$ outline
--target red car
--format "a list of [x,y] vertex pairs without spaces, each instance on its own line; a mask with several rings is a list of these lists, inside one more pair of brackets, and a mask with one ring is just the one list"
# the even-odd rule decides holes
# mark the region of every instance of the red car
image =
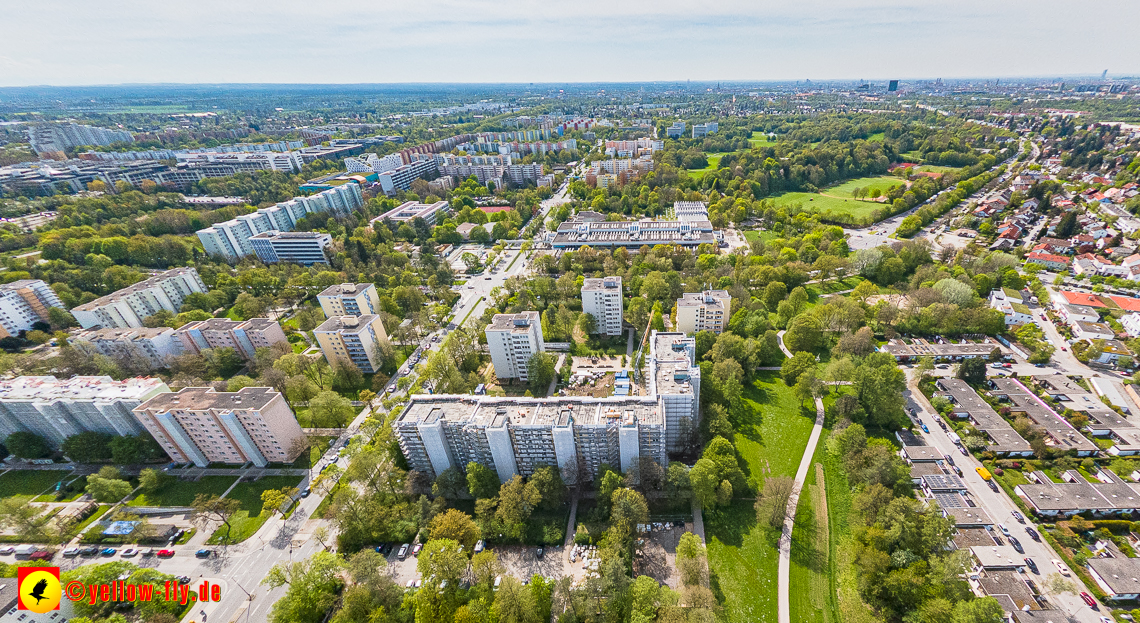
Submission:
[[49,561],[53,558],[54,554],[53,552],[45,550],[41,550],[32,553],[29,557],[29,560],[36,561]]
[[156,552],[156,556],[163,558],[169,558],[175,556],[175,551],[170,549],[162,549]]
[[1080,595],[1084,602],[1092,608],[1096,608],[1097,604],[1095,600],[1091,596],[1088,592],[1081,592]]

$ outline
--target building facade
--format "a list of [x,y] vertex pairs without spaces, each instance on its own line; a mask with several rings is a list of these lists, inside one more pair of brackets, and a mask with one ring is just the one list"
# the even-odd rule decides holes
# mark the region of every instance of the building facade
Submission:
[[291,463],[306,447],[306,438],[289,406],[279,392],[266,387],[246,387],[237,392],[217,392],[212,388],[194,387],[157,395],[134,408],[133,415],[176,463],[193,463],[201,468],[213,463],[241,464],[251,463],[261,468],[271,463]]
[[163,309],[178,315],[184,298],[192,293],[206,293],[207,288],[194,268],[177,268],[164,272],[100,298],[72,309],[71,312],[82,328],[141,328],[143,319]]
[[280,232],[273,231],[256,234],[249,241],[254,251],[260,260],[266,263],[291,262],[307,266],[320,263],[329,263],[331,256],[332,237],[328,234],[317,232]]
[[669,333],[653,331],[650,336],[650,347],[648,385],[648,395],[660,398],[662,413],[665,421],[666,447],[669,451],[681,450],[692,443],[700,419],[699,402],[701,375],[700,368],[696,362],[696,340],[681,333]]
[[584,279],[581,293],[583,311],[593,316],[597,333],[615,337],[622,333],[623,298],[622,281],[620,276],[600,278],[590,278]]
[[82,331],[71,339],[73,346],[90,349],[100,354],[113,358],[130,357],[142,357],[148,361],[152,370],[166,367],[172,358],[182,353],[182,346],[175,334],[175,330],[169,327],[145,328],[112,328]]
[[726,290],[709,290],[698,293],[685,293],[677,302],[677,330],[683,333],[689,334],[699,331],[710,331],[719,334],[727,327],[731,306],[731,297]]
[[380,306],[377,290],[373,283],[347,283],[330,286],[318,295],[318,301],[327,319],[336,316],[361,316],[367,314],[378,314]]
[[381,342],[388,340],[381,320],[378,315],[364,314],[359,316],[332,316],[314,330],[314,335],[330,365],[344,364],[356,367],[364,374],[373,374],[379,369],[378,348]]
[[62,302],[52,289],[43,280],[19,280],[0,285],[0,338],[17,335],[21,331],[30,330],[36,322],[50,323],[48,309],[52,307],[65,308]]
[[528,363],[533,354],[545,351],[539,312],[527,311],[514,314],[496,314],[485,330],[489,349],[496,376],[500,379],[518,379],[524,382],[528,380]]
[[287,343],[287,339],[279,323],[268,318],[255,318],[244,321],[236,321],[225,318],[213,318],[208,320],[189,322],[173,332],[183,352],[197,354],[206,349],[232,348],[245,359],[253,359],[258,348],[265,348],[277,343]]
[[63,381],[51,376],[24,376],[0,381],[0,434],[4,437],[18,431],[31,432],[43,437],[54,449],[68,437],[85,432],[100,432],[118,436],[140,434],[144,430],[131,415],[132,409],[152,397],[171,390],[160,379],[136,377],[122,381],[115,381],[106,376],[77,376]]

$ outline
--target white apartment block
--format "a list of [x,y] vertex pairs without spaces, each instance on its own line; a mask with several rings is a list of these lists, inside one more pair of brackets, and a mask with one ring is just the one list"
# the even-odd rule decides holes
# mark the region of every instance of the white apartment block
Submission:
[[388,339],[379,315],[365,314],[358,316],[333,316],[316,328],[313,332],[329,364],[335,367],[338,363],[355,367],[365,374],[371,374],[378,371],[380,363],[377,357],[378,344]]
[[399,154],[391,154],[381,157],[373,153],[368,153],[359,158],[355,157],[350,157],[343,159],[348,173],[384,173],[392,171],[405,164]]
[[694,124],[692,127],[692,138],[702,138],[715,133],[718,131],[718,122],[709,122],[702,124]]
[[29,141],[32,149],[38,153],[46,153],[58,151],[65,151],[70,148],[82,146],[105,146],[117,142],[133,142],[133,137],[130,132],[76,124],[46,124],[35,126],[28,130]]
[[599,278],[590,278],[584,279],[581,293],[583,311],[593,316],[598,333],[610,336],[620,336],[622,332],[623,300],[622,281],[620,276]]
[[380,307],[378,294],[374,283],[347,283],[330,286],[323,291],[317,297],[321,308],[327,318],[338,316],[360,316],[366,314],[378,314]]
[[394,223],[408,222],[416,218],[421,218],[430,226],[436,226],[440,212],[446,212],[449,208],[449,202],[441,201],[431,204],[425,204],[414,201],[409,201],[373,219],[369,225],[374,226],[377,222],[388,221]]
[[212,388],[195,387],[160,394],[135,407],[133,413],[135,417],[176,463],[193,463],[201,468],[213,463],[241,464],[250,463],[262,468],[270,463],[290,463],[300,454],[305,436],[293,413],[280,393],[269,387],[246,387],[237,392],[217,392]]
[[290,172],[300,172],[304,165],[304,161],[300,152],[289,151],[285,152],[264,152],[242,153],[214,152],[195,152],[177,153],[176,157],[180,167],[196,168],[214,165],[224,165],[232,167],[238,171],[251,171],[268,170]]
[[698,293],[685,293],[677,302],[677,330],[682,333],[689,334],[699,331],[710,331],[719,334],[727,327],[731,306],[731,297],[726,290],[708,290]]
[[143,319],[162,310],[179,313],[183,300],[191,293],[206,293],[207,288],[194,268],[177,268],[164,272],[100,298],[72,309],[72,314],[83,328],[141,328]]
[[227,261],[234,262],[255,252],[250,239],[259,234],[275,232],[289,232],[294,231],[297,221],[311,214],[331,212],[337,215],[346,215],[363,206],[363,196],[359,186],[353,182],[326,190],[311,196],[295,198],[212,226],[198,231],[197,234],[207,254],[220,257]]
[[696,361],[696,350],[695,339],[682,333],[668,333],[653,331],[650,337],[649,374],[647,379],[649,396],[659,397],[665,421],[666,448],[670,451],[682,449],[688,440],[681,438],[686,431],[690,434],[696,431],[700,420],[699,403],[701,373]]
[[74,434],[93,431],[116,435],[134,435],[142,433],[143,429],[131,414],[133,408],[154,396],[171,391],[161,379],[138,377],[117,382],[106,376],[77,376],[63,381],[51,376],[23,376],[0,381],[0,436],[5,437],[17,431],[31,432],[45,438],[54,448]]
[[379,174],[378,180],[384,193],[388,195],[394,194],[398,191],[410,189],[411,184],[414,180],[434,174],[439,170],[434,160],[430,159],[416,160],[393,169]]
[[187,353],[198,354],[207,349],[232,348],[245,359],[253,359],[257,349],[269,347],[276,343],[287,343],[287,339],[278,322],[267,318],[255,318],[244,321],[236,321],[225,318],[213,318],[208,320],[189,322],[173,332],[182,350]]
[[148,328],[111,328],[81,331],[70,340],[75,347],[88,348],[95,352],[112,358],[127,357],[142,357],[149,361],[151,369],[165,368],[169,363],[170,359],[183,353],[182,346],[173,329],[168,327]]
[[496,314],[485,330],[489,349],[496,376],[500,379],[518,379],[524,382],[528,380],[528,363],[533,354],[545,351],[540,318],[538,311],[527,311],[514,314]]
[[537,468],[547,465],[559,468],[565,482],[572,485],[594,478],[603,463],[627,472],[644,457],[666,467],[665,424],[660,403],[655,397],[567,398],[500,398],[464,395],[414,395],[392,425],[401,448],[411,467],[433,478],[452,466],[463,471],[469,462],[478,462],[495,471],[503,483],[515,475],[529,477]]
[[1120,322],[1127,334],[1131,337],[1140,337],[1140,313],[1134,313],[1125,314],[1120,320]]
[[48,311],[50,307],[65,308],[64,304],[50,287],[42,280],[19,280],[0,285],[0,338],[17,335],[21,331],[30,330],[36,322],[49,322]]
[[308,266],[319,263],[329,263],[332,255],[332,237],[328,234],[317,232],[265,232],[253,236],[249,241],[259,259],[266,263],[290,262]]

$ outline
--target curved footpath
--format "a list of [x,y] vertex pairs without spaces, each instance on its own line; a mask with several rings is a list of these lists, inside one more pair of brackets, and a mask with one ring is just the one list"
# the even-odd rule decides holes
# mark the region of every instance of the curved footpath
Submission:
[[[822,430],[825,413],[821,398],[815,397],[816,417],[808,442],[795,476],[793,488],[788,500],[781,536],[779,542],[778,579],[778,623],[790,623],[790,554],[792,533],[798,500],[815,452]],[[779,331],[778,336],[779,346],[788,358],[792,358],[792,354],[783,343],[784,331]]]

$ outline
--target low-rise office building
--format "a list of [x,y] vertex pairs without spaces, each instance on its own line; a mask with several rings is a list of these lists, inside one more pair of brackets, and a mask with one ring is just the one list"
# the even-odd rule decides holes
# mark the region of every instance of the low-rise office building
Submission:
[[730,316],[731,306],[731,297],[726,290],[710,290],[697,293],[685,293],[677,302],[677,330],[683,333],[688,334],[700,331],[710,331],[719,334],[727,327]]
[[44,438],[53,447],[57,447],[68,437],[85,432],[99,432],[114,435],[135,435],[144,431],[131,413],[133,408],[156,395],[171,391],[161,379],[136,377],[122,381],[115,381],[106,376],[77,376],[63,381],[51,376],[24,376],[0,381],[0,438],[19,431],[32,432]]
[[71,312],[82,328],[143,328],[143,319],[163,310],[178,314],[185,297],[192,293],[206,293],[207,288],[194,268],[177,268],[164,272],[100,298],[73,308]]
[[959,343],[931,341],[916,338],[908,341],[898,338],[890,340],[887,344],[882,346],[880,350],[889,353],[901,362],[909,361],[922,357],[929,357],[941,361],[958,361],[975,358],[987,358],[993,356],[995,350],[1001,356],[1008,356],[1011,352],[995,340],[987,337],[982,343],[966,342]]
[[632,251],[644,246],[667,245],[678,245],[689,248],[695,248],[702,244],[717,246],[719,242],[710,221],[704,220],[659,220],[643,219],[635,221],[612,221],[584,219],[577,217],[560,224],[549,240],[554,249],[577,249],[584,246],[606,249],[625,248]]
[[622,332],[623,298],[622,287],[622,280],[620,276],[599,278],[590,278],[584,279],[581,291],[582,308],[584,312],[591,315],[595,321],[595,328],[597,333],[610,336],[620,336]]
[[320,293],[317,298],[322,310],[327,318],[335,316],[360,316],[366,314],[378,314],[380,307],[379,299],[375,285],[371,283],[347,283],[330,286]]
[[237,392],[216,392],[213,388],[191,387],[172,393],[168,391],[153,397],[133,409],[134,416],[175,462],[192,463],[202,468],[212,463],[242,464],[250,463],[262,468],[270,463],[290,463],[307,449],[307,440],[293,413],[280,393],[269,387],[246,387]]
[[181,343],[177,338],[175,330],[169,327],[145,328],[113,328],[81,331],[70,340],[73,346],[90,349],[94,352],[113,358],[132,357],[142,357],[148,361],[152,370],[166,367],[172,358],[182,353]]
[[381,343],[387,338],[380,316],[372,314],[365,314],[358,316],[332,316],[314,330],[314,335],[330,365],[342,364],[357,367],[364,375],[378,372],[380,364],[378,350]]
[[48,311],[51,307],[66,308],[58,296],[44,281],[36,279],[27,279],[15,281],[0,285],[0,338],[17,335],[21,331],[30,330],[36,322],[50,323]]
[[177,329],[174,333],[184,352],[198,354],[207,349],[232,348],[246,360],[254,358],[257,348],[266,348],[278,343],[287,343],[287,339],[279,323],[268,318],[255,318],[244,321],[236,321],[225,318],[214,318],[206,320],[190,322]]
[[260,260],[266,263],[290,262],[308,266],[319,263],[330,263],[332,238],[329,234],[317,232],[280,232],[272,231],[254,235],[249,241],[254,251]]
[[535,353],[546,351],[543,337],[540,316],[537,311],[528,311],[514,314],[496,314],[485,330],[489,349],[496,376],[500,379],[518,379],[524,382],[528,381],[528,363]]
[[370,224],[374,226],[378,222],[386,221],[395,224],[411,221],[416,218],[421,218],[430,226],[435,226],[439,220],[439,212],[446,212],[449,208],[449,203],[445,201],[439,201],[429,205],[413,201],[407,201],[396,208],[387,212],[380,216],[373,219]]

